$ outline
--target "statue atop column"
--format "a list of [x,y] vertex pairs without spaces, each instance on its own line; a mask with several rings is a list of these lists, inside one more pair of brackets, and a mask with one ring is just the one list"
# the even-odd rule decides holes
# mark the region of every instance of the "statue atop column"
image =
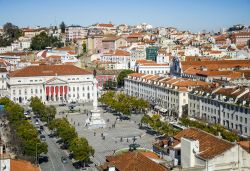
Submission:
[[98,108],[97,91],[97,84],[98,82],[95,77],[96,73],[96,72],[94,69],[93,76],[94,76],[93,81],[93,110],[91,110],[91,115],[86,121],[86,126],[90,129],[105,128],[106,126],[105,120],[101,118],[101,113],[99,109]]

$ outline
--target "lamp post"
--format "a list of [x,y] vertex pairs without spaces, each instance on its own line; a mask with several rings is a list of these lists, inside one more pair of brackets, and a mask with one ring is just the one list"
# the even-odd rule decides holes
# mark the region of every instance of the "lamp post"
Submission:
[[36,164],[38,164],[37,159],[37,144],[39,143],[36,143]]

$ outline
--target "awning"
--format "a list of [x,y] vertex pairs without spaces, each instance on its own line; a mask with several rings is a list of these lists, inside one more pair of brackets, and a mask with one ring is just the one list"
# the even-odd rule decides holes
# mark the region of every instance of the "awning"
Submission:
[[161,112],[165,113],[166,111],[167,113],[167,109],[163,108],[161,108],[160,111]]
[[158,110],[162,109],[161,108],[160,106],[156,105],[154,108]]

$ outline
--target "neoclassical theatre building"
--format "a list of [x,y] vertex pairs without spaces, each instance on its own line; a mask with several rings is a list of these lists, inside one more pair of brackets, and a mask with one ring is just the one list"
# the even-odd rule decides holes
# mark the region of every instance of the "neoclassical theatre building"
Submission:
[[36,96],[40,98],[43,102],[47,103],[56,102],[60,103],[65,102],[70,102],[74,101],[78,102],[91,101],[93,96],[93,80],[94,78],[92,73],[86,70],[77,67],[72,65],[41,65],[37,66],[29,66],[25,68],[11,72],[7,76],[7,90],[9,98],[15,102],[19,103],[24,104],[28,103],[30,98]]

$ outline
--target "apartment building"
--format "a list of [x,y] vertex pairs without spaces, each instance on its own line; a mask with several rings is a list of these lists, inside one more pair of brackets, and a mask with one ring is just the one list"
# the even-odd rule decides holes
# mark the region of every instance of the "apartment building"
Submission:
[[219,124],[232,131],[236,131],[239,135],[250,138],[250,96],[249,87],[229,86],[220,86],[218,87],[215,86],[211,87],[201,87],[194,89],[189,93],[188,98],[188,116],[203,119],[210,123]]
[[83,39],[86,35],[87,37],[88,30],[83,27],[79,26],[75,26],[74,25],[66,27],[65,31],[66,35],[66,41],[71,41],[79,39]]
[[186,79],[178,78],[165,77],[154,75],[148,75],[140,73],[134,73],[130,74],[125,79],[125,83],[124,88],[127,95],[133,96],[144,99],[150,102],[151,104],[160,109],[160,112],[169,114],[170,115],[177,115],[178,117],[182,116],[183,111],[188,103],[188,92],[192,90],[195,87],[204,86],[209,84],[202,81],[194,81]]
[[218,136],[215,136],[204,131],[200,130],[196,128],[188,128],[181,131],[172,137],[168,137],[165,139],[156,141],[153,146],[153,151],[157,153],[171,165],[172,165],[173,170],[184,171],[190,170],[195,171],[209,171],[230,170],[245,171],[249,170],[250,166],[250,155],[249,151],[250,141],[246,141],[240,142],[238,144],[227,141]]

